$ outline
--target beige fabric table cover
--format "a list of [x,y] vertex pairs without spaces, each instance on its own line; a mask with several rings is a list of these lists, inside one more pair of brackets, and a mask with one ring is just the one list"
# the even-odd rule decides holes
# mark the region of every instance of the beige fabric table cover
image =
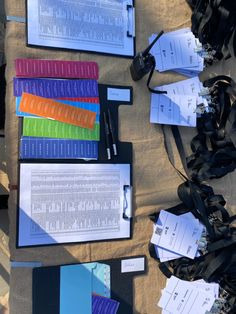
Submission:
[[[57,246],[15,249],[16,233],[17,191],[11,190],[9,204],[10,226],[10,245],[11,261],[39,261],[46,265],[51,265],[63,263],[83,262],[141,254],[146,254],[148,258],[148,267],[147,274],[136,278],[134,284],[134,313],[145,314],[157,314],[162,312],[156,305],[161,293],[161,289],[165,286],[166,278],[159,272],[157,263],[149,257],[148,245],[152,232],[152,224],[148,217],[149,213],[178,204],[177,188],[181,181],[170,164],[163,145],[163,137],[160,126],[149,123],[150,101],[150,95],[146,87],[146,78],[138,82],[134,83],[131,79],[129,71],[130,59],[77,52],[34,48],[26,47],[25,23],[7,22],[5,49],[7,64],[6,78],[7,82],[7,109],[6,124],[7,164],[10,182],[13,185],[18,183],[18,119],[15,114],[15,101],[13,94],[14,61],[17,57],[74,60],[94,60],[99,64],[100,72],[99,83],[132,85],[134,89],[134,96],[133,105],[120,107],[119,117],[120,121],[119,130],[119,136],[121,141],[129,141],[133,143],[133,161],[134,205],[133,238],[128,240]],[[137,51],[144,49],[148,42],[148,37],[153,33],[162,30],[169,31],[190,25],[190,9],[184,0],[136,0],[136,43]],[[25,268],[13,268],[11,272],[10,293],[10,314],[32,314],[32,270]],[[215,187],[215,191],[223,194],[226,198],[230,209],[235,210],[235,197],[233,190],[236,179],[235,174],[230,174],[224,178],[210,183]],[[25,16],[25,0],[6,0],[6,15]],[[153,80],[155,86],[180,80],[184,78],[173,73],[155,74]],[[168,143],[176,166],[181,169],[181,164],[171,134],[168,134]],[[187,149],[189,149],[189,141],[194,131],[188,128],[180,128]]]

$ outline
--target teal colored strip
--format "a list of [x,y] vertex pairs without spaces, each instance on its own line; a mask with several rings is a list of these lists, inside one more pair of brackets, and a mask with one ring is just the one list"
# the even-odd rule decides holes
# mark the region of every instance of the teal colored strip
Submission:
[[42,263],[40,262],[23,262],[11,261],[10,264],[11,267],[14,268],[32,268],[41,267],[42,265]]
[[92,314],[92,274],[90,270],[85,267],[81,264],[82,265],[76,265],[62,266],[60,269],[60,314]]
[[26,23],[26,18],[25,17],[13,16],[7,16],[6,19],[8,21],[12,21],[22,23]]

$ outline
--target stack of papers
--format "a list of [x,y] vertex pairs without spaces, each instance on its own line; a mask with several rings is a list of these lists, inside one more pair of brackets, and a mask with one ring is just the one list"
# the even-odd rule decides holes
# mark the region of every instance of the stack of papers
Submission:
[[[197,52],[201,49],[201,45],[199,41],[193,34],[189,28],[184,28],[179,30],[163,34],[153,47],[151,50],[151,54],[153,54],[155,58],[156,62],[156,69],[160,72],[171,70],[175,71],[186,76],[191,77],[198,75],[203,69],[204,63],[204,58]],[[152,34],[149,40],[149,44],[156,38],[156,34]]]
[[159,215],[157,222],[154,224],[153,233],[151,241],[155,246],[156,255],[160,260],[162,262],[175,259],[180,258],[184,256],[193,259],[199,255],[198,248],[205,230],[202,224],[191,213],[187,213],[182,215],[177,216],[173,214],[166,211],[162,210]]
[[214,303],[219,296],[219,284],[213,283],[207,283],[202,280],[195,281],[191,282],[181,280],[173,276],[169,279],[167,279],[167,284],[164,290],[162,290],[162,294],[159,303],[158,301],[158,306],[162,308],[162,314],[186,314],[191,313],[204,314],[212,309]]
[[155,123],[173,125],[195,127],[196,125],[197,113],[197,109],[200,105],[207,109],[208,103],[204,97],[200,96],[203,90],[203,86],[198,77],[187,79],[182,81],[166,85],[160,86],[155,88],[156,90],[165,91],[168,93],[166,94],[152,94],[151,99],[150,122]]
[[99,124],[100,108],[98,94],[98,65],[94,62],[63,61],[53,60],[16,59],[15,64],[17,78],[14,79],[14,96],[16,96],[16,115],[23,118],[23,135],[20,141],[20,158],[25,159],[84,159],[89,160],[98,158]]

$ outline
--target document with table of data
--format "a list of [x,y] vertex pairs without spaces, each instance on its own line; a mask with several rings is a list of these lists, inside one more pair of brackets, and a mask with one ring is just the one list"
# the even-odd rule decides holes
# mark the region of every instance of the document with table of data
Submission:
[[20,170],[19,206],[18,213],[18,247],[65,243],[82,242],[126,238],[130,238],[130,218],[124,217],[124,211],[128,206],[131,213],[131,191],[127,194],[127,187],[130,187],[130,164],[88,164],[20,163]]
[[87,51],[133,57],[135,53],[135,13],[133,4],[133,0],[40,0],[27,0],[27,44],[30,45]]

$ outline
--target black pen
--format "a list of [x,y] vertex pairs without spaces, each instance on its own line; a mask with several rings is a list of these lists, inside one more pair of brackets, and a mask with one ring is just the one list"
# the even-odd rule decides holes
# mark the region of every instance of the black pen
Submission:
[[116,140],[115,139],[114,128],[113,126],[114,124],[112,120],[110,111],[108,108],[108,121],[111,135],[112,141],[113,151],[115,156],[118,155],[117,148]]
[[109,142],[109,126],[107,122],[107,119],[106,114],[107,113],[103,112],[104,123],[105,137],[105,142],[107,154],[108,161],[109,160],[111,159],[111,152]]

